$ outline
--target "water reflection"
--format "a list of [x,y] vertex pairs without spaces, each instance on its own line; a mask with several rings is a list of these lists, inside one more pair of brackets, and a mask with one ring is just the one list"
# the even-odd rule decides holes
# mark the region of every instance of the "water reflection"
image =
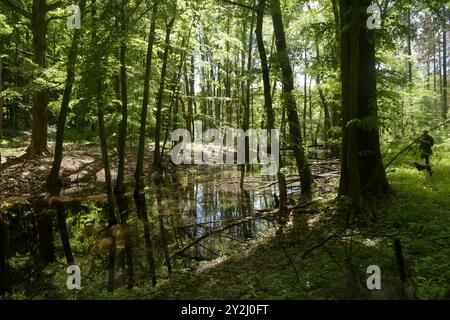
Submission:
[[[21,292],[23,298],[41,297],[50,298],[60,298],[65,286],[67,263],[74,263],[80,266],[86,280],[82,286],[87,290],[103,290],[121,287],[131,288],[134,284],[155,283],[158,278],[167,277],[177,268],[194,267],[199,261],[210,260],[239,249],[242,243],[267,231],[270,222],[260,219],[249,219],[240,223],[245,217],[254,217],[258,210],[270,209],[274,207],[273,193],[278,193],[276,183],[262,189],[269,181],[249,173],[246,178],[246,188],[243,192],[239,187],[240,172],[232,167],[190,169],[147,178],[145,194],[135,194],[135,201],[130,201],[126,214],[122,213],[122,222],[112,228],[108,228],[108,216],[106,202],[77,202],[43,208],[29,203],[11,206],[1,217],[1,247],[0,264],[2,291]],[[135,204],[139,199],[145,199],[145,203]],[[293,183],[290,192],[299,187]],[[231,222],[236,224],[228,228]]]

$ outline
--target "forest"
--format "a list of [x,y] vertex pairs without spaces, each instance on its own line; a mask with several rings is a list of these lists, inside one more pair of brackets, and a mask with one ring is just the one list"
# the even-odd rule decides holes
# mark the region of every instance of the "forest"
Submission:
[[0,300],[207,299],[317,299],[322,300],[371,299],[450,299],[450,164],[449,81],[450,1],[441,0],[0,0]]

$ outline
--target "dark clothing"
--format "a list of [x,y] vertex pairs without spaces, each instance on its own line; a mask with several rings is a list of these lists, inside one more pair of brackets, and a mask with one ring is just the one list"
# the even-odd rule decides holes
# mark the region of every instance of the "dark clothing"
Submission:
[[429,157],[433,154],[432,149],[435,143],[433,137],[427,134],[425,134],[420,138],[419,142],[420,141],[419,149],[421,153],[421,159],[425,159],[425,165],[422,165],[416,162],[415,161],[414,165],[419,171],[426,170],[431,176],[433,172],[431,168],[430,163]]
[[425,159],[425,163],[428,165],[430,164],[429,161],[429,157],[431,157],[427,154],[422,153],[421,158],[421,159]]
[[421,137],[420,142],[419,150],[421,151],[422,155],[422,159],[426,157],[424,156],[428,156],[432,155],[432,148],[434,145],[434,139],[430,135],[426,134]]

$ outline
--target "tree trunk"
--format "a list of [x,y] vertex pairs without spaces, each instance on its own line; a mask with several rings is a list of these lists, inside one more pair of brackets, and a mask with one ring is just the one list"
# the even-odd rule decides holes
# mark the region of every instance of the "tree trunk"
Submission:
[[134,176],[135,182],[134,197],[136,204],[137,212],[137,216],[142,219],[144,232],[144,237],[146,248],[146,253],[148,260],[148,265],[153,287],[156,285],[156,276],[154,258],[150,233],[145,195],[144,182],[145,177],[143,164],[144,162],[145,142],[150,86],[153,48],[155,40],[155,34],[157,13],[158,9],[157,5],[154,5],[153,8],[148,42],[145,67],[144,83],[143,102],[141,112],[139,140],[137,162]]
[[165,47],[163,55],[163,63],[161,71],[161,76],[159,86],[159,90],[157,94],[156,103],[155,122],[156,120],[155,137],[155,148],[152,168],[159,172],[162,168],[162,156],[160,153],[161,131],[161,118],[162,108],[164,93],[165,81],[167,70],[167,66],[170,48],[170,40],[171,30],[175,20],[174,16],[166,26]]
[[412,31],[411,18],[411,9],[408,9],[407,16],[407,22],[408,26],[407,35],[407,45],[408,63],[408,79],[410,86],[412,83],[412,60],[411,62],[412,56],[412,45],[411,41],[412,35],[411,36]]
[[[48,153],[47,144],[47,136],[48,112],[47,107],[48,103],[46,90],[44,88],[33,93],[32,98],[32,128],[31,143],[26,152],[31,155],[42,155]],[[41,68],[46,68],[46,45],[47,27],[46,15],[48,11],[46,3],[46,0],[33,0],[31,23],[31,28],[33,36],[33,62]]]
[[2,96],[3,88],[3,65],[2,58],[0,55],[0,138],[4,137],[3,136],[3,112],[4,100]]
[[102,157],[108,200],[108,217],[110,232],[110,237],[111,241],[109,251],[108,283],[107,288],[109,292],[114,292],[115,265],[116,245],[116,241],[115,237],[112,233],[112,227],[117,224],[116,210],[115,199],[108,156],[108,149],[104,122],[102,94],[102,85],[99,81],[97,84],[97,112],[99,131],[99,135],[101,146]]
[[[256,26],[256,31],[255,29],[257,43],[261,64],[262,76],[263,80],[264,102],[267,120],[267,124],[266,129],[270,130],[275,128],[275,117],[273,109],[271,91],[270,80],[270,76],[267,56],[266,51],[264,45],[262,29],[263,29],[263,23],[266,1],[267,0],[260,0],[256,8],[257,17]],[[270,142],[270,135],[269,140]]]
[[38,236],[39,244],[39,251],[41,259],[44,264],[48,264],[54,262],[56,259],[54,242],[53,231],[53,215],[49,214],[43,208],[37,207],[35,209],[36,220],[36,224]]
[[280,0],[271,0],[271,10],[278,57],[282,75],[284,104],[289,118],[289,139],[293,148],[296,160],[297,168],[300,175],[302,188],[302,195],[307,198],[311,197],[312,189],[311,191],[312,178],[308,162],[304,150],[303,138],[300,130],[300,126],[295,99],[293,95],[294,87],[293,73],[287,49],[286,41],[280,4]]
[[308,98],[307,91],[307,76],[306,72],[307,64],[307,49],[305,48],[304,56],[305,66],[305,67],[303,71],[304,75],[304,80],[303,87],[304,91],[303,98],[303,112],[302,117],[303,115],[303,121],[302,125],[303,129],[303,137],[306,144],[307,140],[307,132],[306,128],[307,126],[306,122],[307,112],[307,96]]
[[67,264],[69,265],[73,265],[74,263],[74,259],[70,243],[70,239],[69,234],[67,229],[65,209],[63,205],[57,205],[56,209],[57,215],[57,223],[63,249]]
[[[69,51],[66,73],[66,80],[60,112],[58,118],[56,136],[53,164],[49,175],[47,178],[47,190],[52,195],[59,195],[60,189],[61,189],[60,172],[61,163],[63,158],[63,149],[64,135],[69,107],[73,86],[75,79],[75,72],[78,55],[78,51],[81,34],[81,30],[75,30],[74,33]],[[80,0],[80,10],[82,14],[84,11],[86,0]]]
[[[126,39],[122,39],[120,45],[120,78],[121,96],[122,108],[121,107],[122,118],[120,124],[118,142],[118,165],[117,178],[115,187],[115,191],[116,195],[125,193],[124,177],[125,159],[125,152],[127,131],[128,113],[128,92],[127,81],[126,58],[127,48]],[[126,28],[124,20],[123,22],[122,31],[124,32]]]
[[446,120],[448,115],[448,94],[447,96],[448,88],[448,84],[447,77],[448,73],[447,68],[447,37],[446,24],[444,21],[443,32],[443,80],[442,101],[443,99],[442,106],[442,116],[444,120]]
[[[376,84],[375,51],[373,42],[369,40],[369,32],[361,26],[361,19],[365,19],[360,10],[360,3],[356,0],[340,0],[341,22],[341,56],[343,119],[342,129],[343,135],[341,169],[341,176],[339,190],[339,195],[349,197],[353,208],[357,210],[361,209],[363,192],[371,193],[376,195],[389,191],[389,185],[387,181],[381,156],[378,128],[378,122],[376,100]],[[358,125],[358,120],[370,120],[370,126],[364,126]],[[369,1],[364,0],[361,6],[365,7],[369,5]]]
[[[128,97],[127,74],[126,65],[127,45],[126,41],[127,22],[125,17],[126,7],[126,2],[123,0],[121,5],[123,17],[121,19],[121,30],[123,34],[123,38],[120,43],[120,77],[121,99],[122,104],[121,108],[122,118],[120,124],[118,143],[118,166],[116,183],[114,191],[118,207],[121,227],[126,230],[128,230],[127,219],[129,208],[128,198],[125,196],[126,188],[124,182],[126,143],[128,116]],[[127,263],[127,286],[130,290],[133,286],[133,264],[131,242],[127,235],[124,247]]]

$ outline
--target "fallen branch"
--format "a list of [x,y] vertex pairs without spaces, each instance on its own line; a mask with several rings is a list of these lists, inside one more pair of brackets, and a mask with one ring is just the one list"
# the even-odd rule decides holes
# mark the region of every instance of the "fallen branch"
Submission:
[[235,221],[228,224],[224,226],[207,232],[203,235],[197,238],[193,241],[186,245],[181,249],[175,252],[173,255],[180,255],[186,251],[188,249],[197,244],[203,240],[209,237],[214,235],[219,234],[229,229],[242,224],[256,220],[261,219],[263,219],[270,215],[273,215],[273,211],[269,212],[262,215],[258,215],[246,217]]
[[[231,228],[254,220],[263,219],[267,219],[276,216],[279,212],[279,208],[265,213],[253,216],[246,217],[232,222],[224,226],[207,232],[203,235],[199,237],[192,242],[186,245],[181,249],[174,253],[173,255],[179,255],[188,249],[205,239],[209,237],[223,232]],[[307,207],[314,202],[309,202],[291,206],[287,206],[287,212]]]

